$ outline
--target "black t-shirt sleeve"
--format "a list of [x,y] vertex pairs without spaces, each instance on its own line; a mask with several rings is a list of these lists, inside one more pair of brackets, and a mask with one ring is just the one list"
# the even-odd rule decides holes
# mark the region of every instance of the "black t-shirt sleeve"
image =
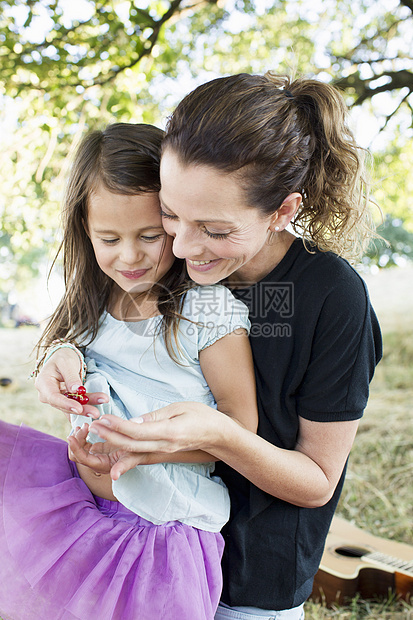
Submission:
[[347,276],[339,278],[325,299],[319,315],[313,338],[310,360],[297,397],[297,414],[307,419],[321,422],[353,420],[361,417],[367,403],[370,383],[376,365],[382,356],[380,330],[376,316],[372,309],[364,281],[352,270]]

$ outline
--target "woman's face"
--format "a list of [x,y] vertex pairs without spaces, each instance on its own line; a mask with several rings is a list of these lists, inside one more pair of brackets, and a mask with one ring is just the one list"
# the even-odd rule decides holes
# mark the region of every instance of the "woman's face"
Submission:
[[236,271],[242,276],[244,266],[258,254],[268,239],[271,216],[263,216],[258,209],[247,205],[245,195],[235,174],[221,172],[209,166],[192,164],[184,166],[174,152],[167,148],[161,159],[161,187],[160,198],[163,226],[167,233],[173,237],[173,252],[177,257],[185,259],[190,278],[201,285],[217,283]]

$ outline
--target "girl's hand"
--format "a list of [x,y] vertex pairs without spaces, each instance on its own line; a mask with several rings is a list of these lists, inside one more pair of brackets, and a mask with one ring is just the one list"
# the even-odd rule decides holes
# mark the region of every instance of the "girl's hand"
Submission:
[[109,473],[112,466],[116,461],[111,462],[110,454],[99,453],[91,454],[90,450],[93,445],[86,440],[89,430],[89,425],[85,423],[81,428],[77,427],[72,435],[70,435],[67,439],[69,447],[68,451],[69,459],[75,462],[86,466],[98,473]]
[[87,442],[87,437],[89,430],[89,425],[85,424],[81,427],[77,427],[74,433],[67,438],[69,446],[69,456],[70,460],[88,467],[95,472],[102,473],[111,473],[112,480],[117,480],[121,474],[141,464],[150,464],[163,462],[164,458],[160,455],[149,453],[128,453],[122,450],[111,450],[107,442],[100,442],[93,444]]
[[94,393],[88,394],[89,399],[89,403],[83,406],[79,403],[64,396],[63,392],[76,392],[78,387],[82,385],[80,374],[80,361],[76,352],[68,348],[63,348],[56,351],[42,368],[35,381],[35,386],[39,393],[39,398],[40,402],[47,404],[61,411],[68,417],[72,413],[80,414],[96,418],[101,414],[95,405],[108,402],[108,396],[103,393]]

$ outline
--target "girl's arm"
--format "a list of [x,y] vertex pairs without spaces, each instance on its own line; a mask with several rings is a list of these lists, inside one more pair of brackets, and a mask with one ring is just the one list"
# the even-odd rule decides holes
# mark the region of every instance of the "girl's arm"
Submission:
[[199,356],[202,372],[215,399],[219,411],[226,414],[238,422],[247,429],[255,433],[258,426],[258,415],[254,369],[251,349],[246,330],[241,327],[214,342],[211,346],[200,351]]

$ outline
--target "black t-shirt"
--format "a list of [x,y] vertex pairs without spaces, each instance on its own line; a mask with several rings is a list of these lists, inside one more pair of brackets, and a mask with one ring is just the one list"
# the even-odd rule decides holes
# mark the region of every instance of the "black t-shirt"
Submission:
[[[369,299],[364,281],[346,261],[333,254],[306,250],[301,239],[296,239],[278,266],[260,282],[251,287],[233,292],[249,306],[252,327],[250,337],[256,374],[259,414],[258,434],[279,447],[293,449],[296,443],[300,416],[318,422],[354,420],[361,417],[367,401],[370,381],[382,353],[380,329]],[[310,509],[296,506],[280,500],[260,490],[228,466],[220,462],[216,469],[229,487],[232,506],[231,518],[223,531],[226,544],[223,561],[224,581],[223,601],[231,606],[242,605],[278,610],[291,608],[304,602],[311,592],[313,578],[318,568],[329,527],[342,488],[344,473],[331,500],[325,506]]]

